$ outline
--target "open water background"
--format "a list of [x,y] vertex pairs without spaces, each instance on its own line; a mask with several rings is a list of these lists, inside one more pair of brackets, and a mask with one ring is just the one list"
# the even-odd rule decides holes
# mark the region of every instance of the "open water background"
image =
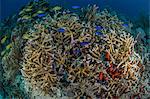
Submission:
[[[101,10],[102,9],[108,7],[117,12],[119,12],[119,13],[134,19],[138,17],[138,15],[140,15],[142,13],[150,15],[150,0],[49,0],[51,5],[58,5],[62,6],[66,8],[71,8],[71,6],[77,5],[81,7],[85,7],[89,4],[95,4],[99,6]],[[29,2],[31,0],[0,0],[0,19],[2,20],[7,17],[14,14],[14,13],[18,12],[20,8]]]

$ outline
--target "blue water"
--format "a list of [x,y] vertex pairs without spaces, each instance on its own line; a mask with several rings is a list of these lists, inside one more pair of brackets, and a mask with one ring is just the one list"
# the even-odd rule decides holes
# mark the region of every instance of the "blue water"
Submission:
[[[82,7],[86,7],[89,4],[95,4],[97,5],[102,9],[106,7],[109,7],[114,10],[129,17],[134,17],[135,19],[137,15],[138,16],[141,12],[142,13],[150,14],[150,0],[48,0],[52,2],[49,3],[53,5],[58,5],[62,6],[66,8],[71,8],[71,6],[76,5],[78,5]],[[15,12],[19,11],[19,9],[30,1],[31,0],[0,0],[0,7],[1,7],[0,11],[1,11],[0,15],[0,19],[3,19],[10,15],[14,14]]]

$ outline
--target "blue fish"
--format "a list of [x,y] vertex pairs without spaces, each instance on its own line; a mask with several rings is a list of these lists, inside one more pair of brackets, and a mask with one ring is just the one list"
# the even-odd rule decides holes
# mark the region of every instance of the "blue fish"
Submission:
[[65,32],[65,29],[64,28],[60,28],[56,31],[63,33]]
[[102,30],[104,28],[101,26],[96,26],[96,28],[95,26],[96,30]]
[[80,45],[83,46],[87,45],[91,42],[81,42]]
[[98,36],[103,36],[103,33],[99,32],[94,33]]
[[128,27],[128,24],[122,24],[123,27]]
[[71,9],[79,9],[81,7],[76,5],[71,7],[73,8]]
[[77,49],[73,51],[75,54],[79,54],[81,52],[80,49]]
[[38,14],[37,16],[40,18],[46,16],[46,14]]

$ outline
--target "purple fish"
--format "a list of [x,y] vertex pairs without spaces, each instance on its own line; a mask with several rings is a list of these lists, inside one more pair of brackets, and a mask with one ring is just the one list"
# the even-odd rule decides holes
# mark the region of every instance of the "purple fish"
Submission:
[[83,46],[87,45],[91,42],[81,42],[80,45]]
[[71,7],[73,8],[71,9],[79,9],[81,7],[76,5]]
[[101,26],[96,26],[96,28],[95,26],[96,30],[102,30],[104,28]]
[[128,24],[122,24],[123,27],[128,27]]
[[99,32],[94,33],[98,36],[103,36],[103,33]]

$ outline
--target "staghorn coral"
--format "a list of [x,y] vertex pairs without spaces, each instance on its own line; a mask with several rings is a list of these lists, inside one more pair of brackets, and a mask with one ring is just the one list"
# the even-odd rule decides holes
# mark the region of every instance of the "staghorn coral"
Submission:
[[[124,70],[124,75],[127,76],[128,76],[128,74],[126,74],[128,68],[128,72],[129,70],[130,72],[134,70],[134,71],[138,72],[137,71],[142,69],[142,66],[140,66],[141,62],[141,59],[139,55],[134,52],[134,44],[135,44],[134,40],[130,35],[125,33],[125,32],[121,34],[121,32],[119,37],[115,32],[116,31],[112,31],[112,33],[108,34],[108,38],[107,36],[106,40],[108,48],[107,52],[110,54],[110,58],[111,58],[110,64],[113,64],[117,66],[117,68],[122,68],[123,66]],[[134,75],[135,74],[130,74],[130,75]],[[133,70],[131,70],[132,67]]]
[[[112,96],[114,93],[114,96],[120,96],[124,93],[119,91],[126,90],[132,92],[132,94],[137,93],[139,91],[135,92],[136,86],[138,86],[139,81],[142,77],[142,74],[144,70],[144,66],[143,68],[141,57],[136,53],[135,54],[134,47],[135,42],[134,40],[130,35],[125,32],[118,34],[117,35],[116,31],[112,31],[110,34],[109,33],[105,39],[107,44],[106,45],[107,50],[106,51],[110,56],[109,67],[107,71],[107,73],[115,80],[111,80],[112,83],[109,82],[109,87],[113,94],[110,94],[112,98]],[[110,87],[110,86],[114,86],[118,85],[123,86],[119,84],[123,84],[125,85],[123,88],[125,88],[125,90],[120,88],[122,88],[123,87]],[[119,73],[120,69],[122,71]],[[117,88],[117,90],[113,89],[116,88]]]
[[[56,10],[56,8],[61,9],[61,7],[56,6],[52,10],[44,0],[43,0],[38,3],[37,7],[40,7],[35,10],[36,3],[30,2],[19,14],[18,25],[14,28],[12,38],[13,46],[10,52],[3,58],[2,63],[4,71],[3,77],[4,77],[6,82],[0,86],[7,86],[11,83],[10,87],[20,87],[19,82],[15,83],[19,77],[13,76],[20,73],[20,68],[24,79],[23,83],[25,83],[24,87],[28,93],[32,93],[30,98],[66,98],[78,99],[82,98],[93,99],[106,98],[131,98],[139,95],[141,99],[146,97],[144,95],[149,93],[149,79],[147,79],[149,76],[149,64],[148,55],[144,53],[139,55],[134,47],[136,43],[135,39],[127,31],[124,27],[124,23],[116,16],[111,14],[106,10],[99,12],[97,6],[95,5],[81,11],[80,15],[77,13],[72,13],[66,10]],[[21,98],[22,91],[16,89],[16,92],[12,91],[10,96],[13,94]],[[43,13],[44,18],[41,15],[39,19],[37,16],[39,13]],[[34,9],[30,9],[32,6]],[[20,93],[18,94],[18,90]]]
[[119,19],[117,16],[118,15],[111,15],[105,8],[104,11],[103,11],[100,13],[99,13],[96,15],[95,24],[103,27],[104,28],[100,31],[105,34],[106,34],[110,32],[111,30],[115,30],[117,32],[115,33],[120,33],[121,30],[122,32],[125,28],[123,26],[123,22],[120,20]]
[[[71,15],[66,15],[59,17],[55,17],[55,20],[57,20],[57,25],[53,18],[49,17],[53,20],[49,26],[51,29],[49,32],[44,26],[40,25],[35,26],[40,30],[36,33],[32,33],[31,36],[32,39],[27,41],[27,46],[23,49],[25,49],[24,56],[26,61],[23,62],[23,68],[24,76],[26,77],[27,81],[31,82],[32,87],[34,90],[33,86],[40,88],[45,92],[48,93],[48,91],[53,89],[53,86],[60,86],[64,90],[64,94],[69,92],[65,88],[66,85],[68,89],[72,90],[72,94],[77,98],[80,96],[83,97],[86,95],[91,98],[102,97],[106,97],[110,98],[115,97],[120,97],[127,90],[132,90],[132,84],[136,84],[132,80],[138,80],[140,72],[140,62],[141,62],[140,58],[134,51],[134,39],[129,35],[124,30],[122,34],[115,31],[108,30],[111,32],[103,37],[105,38],[100,38],[99,41],[103,40],[106,42],[100,45],[102,43],[95,43],[95,35],[93,35],[94,30],[90,24],[79,23],[76,19],[72,20],[77,16],[71,16],[71,20],[67,17]],[[109,67],[106,67],[101,58],[104,52],[109,53],[110,56]],[[81,46],[79,42],[88,42],[91,41],[91,43],[86,46]],[[81,53],[77,55],[74,52],[73,48],[80,49]],[[57,30],[62,27],[65,29],[65,33],[61,33]],[[99,72],[104,73],[104,77],[99,79]],[[96,90],[93,93],[86,90],[87,89],[93,88]],[[129,81],[126,79],[131,79],[128,85],[123,85]],[[49,80],[45,77],[53,78],[54,76],[54,80]],[[52,64],[56,65],[52,71]],[[114,71],[111,70],[111,65],[113,65]],[[50,63],[47,63],[47,58],[49,59]],[[87,82],[89,83],[84,85],[83,82]],[[53,49],[52,45],[57,47]],[[108,77],[109,81],[104,79]],[[67,37],[68,41],[64,41]],[[121,79],[125,79],[122,83]],[[46,51],[46,47],[47,49],[49,52]],[[40,80],[42,77],[42,81]],[[102,85],[106,83],[106,85]],[[118,87],[113,87],[116,86]]]
[[92,22],[96,21],[96,17],[97,11],[99,7],[95,5],[91,6],[92,5],[87,5],[89,6],[85,9],[82,9],[82,11],[83,15],[80,15],[81,19],[82,20],[88,22],[86,23],[91,22]]
[[[42,94],[46,95],[53,96],[57,95],[57,91],[60,90],[62,95],[65,95],[72,98],[81,98],[83,97],[91,99],[96,98],[119,98],[123,96],[127,98],[127,95],[131,96],[134,94],[139,93],[139,87],[141,77],[144,69],[141,58],[134,50],[135,41],[133,37],[128,33],[124,30],[123,23],[116,17],[118,16],[113,16],[106,10],[101,13],[96,12],[97,8],[96,6],[92,6],[86,16],[86,19],[91,22],[87,22],[76,14],[72,13],[67,13],[55,12],[55,16],[48,15],[42,19],[37,19],[34,23],[32,28],[25,32],[28,38],[25,40],[24,45],[22,52],[23,52],[22,67],[22,72],[24,79],[26,83],[26,87],[29,86],[29,88],[27,88],[27,92],[33,91],[32,94],[34,96],[42,96]],[[96,26],[101,26],[103,29],[97,30]],[[100,35],[96,35],[96,32],[100,32]],[[92,11],[94,15],[89,15]],[[89,20],[87,17],[90,17]]]
[[32,39],[26,43],[26,47],[24,49],[24,57],[22,65],[22,71],[23,75],[27,81],[31,84],[32,87],[30,88],[36,89],[40,89],[46,93],[50,93],[51,90],[53,94],[53,90],[57,83],[57,77],[53,69],[52,64],[53,61],[52,56],[53,58],[52,52],[53,54],[52,50],[54,49],[51,44],[51,35],[46,33],[45,34],[44,27],[41,25],[39,25],[41,31],[39,31],[35,33],[34,34],[33,32]]

